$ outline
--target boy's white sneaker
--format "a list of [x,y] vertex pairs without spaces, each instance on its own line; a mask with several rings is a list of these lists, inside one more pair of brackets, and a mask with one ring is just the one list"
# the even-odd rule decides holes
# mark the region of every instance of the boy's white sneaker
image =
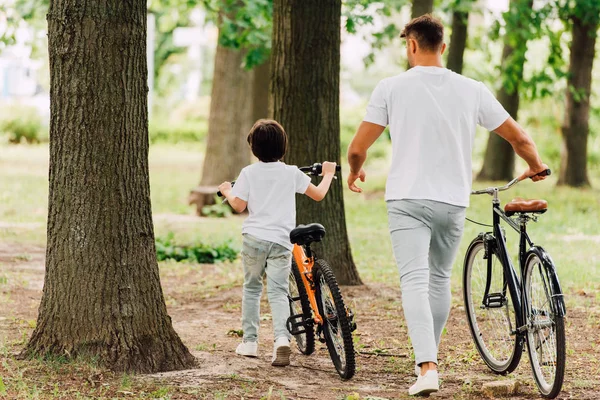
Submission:
[[416,383],[409,388],[409,395],[413,396],[416,395],[427,395],[431,393],[439,391],[439,383],[438,372],[435,370],[429,370],[423,375],[419,375]]
[[258,343],[256,342],[241,342],[237,347],[235,351],[238,354],[243,356],[252,357],[257,357],[258,355]]
[[421,371],[421,367],[419,365],[415,365],[414,372],[417,377],[420,375]]
[[289,339],[285,337],[281,337],[275,340],[272,360],[272,366],[286,366],[290,364],[290,357],[291,351]]

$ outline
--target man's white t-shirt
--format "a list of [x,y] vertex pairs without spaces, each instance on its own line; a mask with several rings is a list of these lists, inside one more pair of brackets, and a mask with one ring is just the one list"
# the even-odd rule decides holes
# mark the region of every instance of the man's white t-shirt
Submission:
[[296,214],[296,208],[295,197],[296,193],[305,193],[311,181],[309,177],[303,173],[295,166],[287,165],[282,162],[273,162],[267,163],[259,162],[243,168],[232,189],[232,195],[246,201],[249,215],[243,224],[242,233],[251,235],[259,239],[279,244],[291,250],[293,246],[289,237],[291,230],[295,228]]
[[492,132],[509,118],[508,113],[483,83],[462,76],[444,68],[416,66],[399,75],[382,80],[375,88],[370,100],[364,121],[384,126],[389,125],[392,143],[392,163],[386,186],[385,200],[414,199],[426,199],[468,207],[472,181],[472,150],[477,123]]

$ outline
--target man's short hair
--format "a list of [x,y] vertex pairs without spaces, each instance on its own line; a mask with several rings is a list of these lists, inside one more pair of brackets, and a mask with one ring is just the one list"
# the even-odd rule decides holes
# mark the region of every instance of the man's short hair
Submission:
[[281,125],[276,120],[260,119],[254,125],[247,136],[247,140],[251,147],[252,152],[261,162],[273,162],[280,161],[285,155],[287,148],[287,134]]
[[404,28],[401,34],[401,38],[411,38],[417,41],[420,48],[425,51],[435,52],[439,50],[443,43],[444,29],[443,24],[436,18],[435,18],[430,14],[424,14],[422,16],[412,19]]

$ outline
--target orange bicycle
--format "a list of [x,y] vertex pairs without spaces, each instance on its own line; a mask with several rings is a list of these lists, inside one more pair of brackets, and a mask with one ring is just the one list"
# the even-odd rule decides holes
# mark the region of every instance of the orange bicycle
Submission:
[[[352,311],[345,306],[343,298],[333,271],[326,261],[317,257],[311,247],[312,243],[321,241],[325,235],[325,229],[321,224],[313,223],[306,225],[300,225],[290,232],[290,240],[294,244],[289,286],[290,317],[287,322],[287,328],[294,337],[300,352],[306,355],[313,353],[315,348],[315,337],[326,344],[331,358],[338,373],[344,379],[351,379],[355,372],[355,355],[352,337],[352,333],[356,328]],[[321,174],[322,165],[317,163],[307,167],[301,167],[300,170],[310,175],[317,176]],[[336,171],[340,171],[339,165]]]
[[[311,247],[312,243],[321,241],[325,235],[325,229],[321,224],[313,223],[306,225],[300,225],[291,231],[290,240],[294,244],[289,283],[289,292],[290,316],[287,321],[287,328],[294,337],[298,348],[302,354],[309,355],[313,353],[315,348],[315,337],[326,344],[331,358],[338,373],[344,379],[351,379],[355,372],[355,358],[352,333],[356,328],[352,311],[344,303],[343,298],[332,269],[326,261],[317,258]],[[309,175],[316,176],[320,175],[322,171],[322,164],[316,163],[311,166],[298,168]],[[336,171],[342,170],[338,164]],[[216,194],[221,197],[221,191]]]

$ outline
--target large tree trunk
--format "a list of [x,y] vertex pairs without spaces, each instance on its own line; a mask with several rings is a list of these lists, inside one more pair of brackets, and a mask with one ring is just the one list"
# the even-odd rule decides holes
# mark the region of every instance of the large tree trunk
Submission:
[[558,183],[576,187],[590,185],[587,173],[587,147],[589,128],[590,95],[595,48],[598,26],[598,18],[593,18],[589,24],[584,24],[580,18],[573,17],[572,38],[569,73],[568,84],[567,97],[564,123],[562,128],[563,138],[563,149],[561,169]]
[[464,11],[454,11],[452,18],[452,30],[450,44],[448,52],[447,68],[459,74],[462,74],[464,53],[466,47],[468,30],[468,12]]
[[76,0],[51,0],[48,15],[48,29],[51,87],[49,202],[45,283],[36,327],[25,351],[27,355],[65,355],[71,357],[96,357],[107,366],[120,371],[149,372],[188,368],[193,365],[194,359],[175,332],[167,312],[161,287],[155,250],[149,186],[146,39],[146,1],[139,0],[124,2],[113,0],[80,1]]
[[253,123],[252,93],[253,89],[253,72],[246,70],[242,67],[244,52],[224,47],[219,44],[216,52],[209,120],[207,144],[203,165],[200,189],[190,194],[190,204],[195,204],[197,208],[197,214],[201,216],[202,208],[206,205],[213,204],[217,185],[223,182],[235,179],[243,167],[247,166],[251,160],[251,153],[246,137]]
[[[526,35],[519,35],[517,42],[518,46],[514,47],[510,44],[511,39],[507,33],[504,39],[504,46],[502,54],[501,70],[510,72],[513,76],[512,83],[508,88],[505,82],[497,93],[497,98],[513,119],[517,120],[519,105],[519,82],[523,77],[523,71],[527,42]],[[515,160],[515,154],[511,144],[495,133],[490,132],[485,153],[484,162],[476,180],[485,180],[508,181],[514,178]],[[511,18],[507,22],[507,32],[517,32],[523,31],[523,24],[528,22],[528,18],[524,17],[519,19]],[[525,1],[530,10],[532,6],[532,0],[511,0],[510,5],[512,11],[522,8]]]
[[252,71],[254,75],[253,80],[253,99],[252,97],[253,104],[252,119],[254,123],[256,120],[267,118],[269,114],[269,96],[270,74],[270,60],[267,60],[266,62],[256,67]]
[[[341,0],[274,0],[273,37],[271,73],[271,109],[275,119],[281,123],[289,135],[289,149],[285,159],[288,164],[305,165],[326,160],[340,162],[339,80],[340,70],[340,28]],[[297,204],[297,223],[320,222],[328,231],[321,249],[317,248],[318,254],[330,262],[340,284],[361,284],[352,256],[347,235],[341,179],[334,181],[325,199],[320,204],[300,195]]]

